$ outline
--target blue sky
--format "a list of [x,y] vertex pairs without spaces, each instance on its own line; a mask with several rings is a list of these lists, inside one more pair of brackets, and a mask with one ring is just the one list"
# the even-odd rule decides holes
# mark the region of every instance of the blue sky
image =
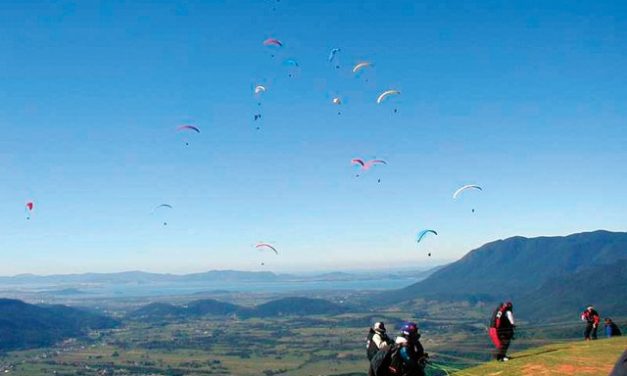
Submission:
[[[418,266],[457,258],[485,242],[512,236],[562,235],[601,228],[623,232],[627,219],[627,126],[627,6],[622,2],[378,1],[239,1],[197,2],[4,2],[0,7],[0,208],[0,274],[140,270],[181,273],[220,268],[285,271]],[[349,162],[352,157],[387,159],[388,164],[356,179]],[[482,184],[484,192],[469,192],[455,202],[451,194],[462,184]],[[415,233],[422,228],[434,228],[441,234],[415,245]],[[259,253],[253,247],[257,241],[272,242],[281,256]],[[385,89],[399,89],[402,94],[376,106],[376,96]],[[349,71],[353,64],[366,60],[375,64],[358,78]],[[197,124],[202,133],[184,135],[175,131],[178,124]],[[258,106],[251,89],[260,82],[268,88]],[[285,46],[275,51],[261,44],[268,37],[279,38]],[[337,69],[326,61],[330,49],[340,47]],[[25,220],[24,203],[32,199],[37,207],[30,220]],[[150,214],[162,202],[175,206],[168,214]],[[292,57],[301,67],[291,70],[281,62]],[[340,113],[330,102],[335,95],[343,98]],[[252,121],[256,112],[262,113],[262,121]]]

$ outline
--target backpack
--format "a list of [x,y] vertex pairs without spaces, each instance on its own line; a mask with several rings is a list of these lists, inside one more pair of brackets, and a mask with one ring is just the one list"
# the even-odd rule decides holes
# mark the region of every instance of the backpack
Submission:
[[402,374],[403,366],[403,361],[400,355],[401,346],[395,344],[390,345],[386,345],[378,352],[374,356],[371,362],[371,367],[375,376],[393,376]]
[[379,349],[372,339],[375,333],[375,331],[371,328],[366,338],[366,342],[367,358],[371,361],[375,355],[379,352]]

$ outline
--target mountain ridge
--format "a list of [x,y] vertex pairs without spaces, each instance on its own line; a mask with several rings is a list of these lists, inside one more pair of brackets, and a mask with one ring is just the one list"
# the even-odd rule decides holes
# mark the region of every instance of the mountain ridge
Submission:
[[[387,303],[409,299],[422,298],[438,300],[501,300],[522,297],[541,288],[545,282],[553,279],[555,284],[559,285],[556,279],[565,278],[595,268],[609,268],[616,263],[627,258],[627,233],[600,230],[563,236],[528,238],[517,236],[487,243],[469,252],[459,260],[450,264],[435,272],[427,278],[408,287],[381,295],[382,300]],[[609,280],[608,285],[619,282]],[[599,270],[600,278],[605,276]]]

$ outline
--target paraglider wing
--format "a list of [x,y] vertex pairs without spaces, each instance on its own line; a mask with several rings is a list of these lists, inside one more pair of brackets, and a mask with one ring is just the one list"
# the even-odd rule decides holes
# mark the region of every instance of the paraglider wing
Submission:
[[361,62],[357,64],[352,68],[353,73],[356,73],[362,69],[366,67],[369,67],[373,65],[369,62]]
[[268,249],[272,251],[277,255],[278,255],[278,252],[275,247],[267,243],[260,243],[256,245],[255,248],[261,249],[263,248]]
[[157,206],[154,210],[156,210],[160,208],[167,208],[174,209],[172,208],[174,207],[169,204],[161,204]]
[[377,104],[381,104],[384,99],[391,95],[399,95],[400,93],[400,91],[396,90],[387,90],[380,94],[377,99]]
[[335,97],[332,99],[332,103],[336,105],[340,105],[342,103],[341,98],[337,97]]
[[453,197],[453,199],[455,199],[463,192],[469,189],[476,189],[482,191],[482,189],[480,186],[476,185],[465,185],[463,186],[454,192]]
[[299,66],[298,62],[294,59],[288,59],[284,61],[284,64],[290,66],[299,67]]
[[254,94],[259,94],[265,92],[266,92],[266,87],[262,85],[256,85],[254,89]]
[[328,60],[330,62],[332,62],[335,57],[336,54],[341,51],[339,48],[336,48],[332,49],[329,55]]
[[365,164],[363,160],[361,159],[355,158],[351,160],[351,164],[355,165],[357,164],[361,166],[362,168],[365,167]]
[[284,46],[283,45],[283,44],[280,40],[273,38],[269,38],[265,40],[264,39],[263,45],[268,46],[272,46],[272,45],[280,47]]
[[438,235],[436,231],[427,229],[428,230],[423,230],[418,233],[417,238],[417,243],[421,243],[420,242],[427,234],[431,233],[435,235]]
[[182,125],[176,128],[178,129],[176,130],[180,131],[189,130],[194,131],[198,133],[200,133],[200,129],[195,126],[191,125]]
[[366,171],[367,170],[373,167],[374,165],[379,164],[387,165],[387,162],[383,160],[377,159],[373,160],[371,160],[365,163],[363,167]]

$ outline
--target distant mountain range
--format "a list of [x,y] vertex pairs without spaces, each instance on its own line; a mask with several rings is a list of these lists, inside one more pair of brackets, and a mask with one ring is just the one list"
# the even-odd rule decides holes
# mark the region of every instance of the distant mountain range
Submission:
[[84,336],[90,329],[104,329],[113,328],[119,325],[118,321],[101,315],[82,310],[59,305],[36,305],[28,304],[18,300],[6,299],[0,299],[0,351],[48,346],[67,338]]
[[356,273],[336,272],[311,275],[277,274],[270,272],[258,272],[227,270],[214,270],[206,272],[180,275],[143,272],[139,271],[132,271],[113,273],[92,273],[42,276],[30,274],[24,274],[0,277],[0,284],[9,285],[19,285],[100,284],[137,284],[170,283],[207,282],[217,281],[224,282],[270,282],[293,281],[345,281],[367,279],[371,277],[395,279],[412,278],[421,279],[431,274],[436,268],[428,270],[397,272],[368,272]]
[[136,320],[160,321],[175,318],[179,319],[200,317],[208,315],[215,316],[228,316],[235,315],[241,318],[288,316],[333,315],[344,313],[350,310],[347,306],[341,305],[322,299],[318,299],[298,297],[289,297],[275,300],[253,307],[245,307],[210,299],[195,300],[185,305],[175,305],[167,303],[152,303],[127,314],[127,319]]
[[470,252],[458,261],[444,267],[425,279],[403,289],[381,295],[384,302],[402,301],[407,299],[424,298],[439,300],[517,300],[520,312],[526,315],[549,313],[553,316],[575,312],[587,305],[594,304],[601,310],[613,315],[627,315],[627,280],[625,271],[627,259],[627,233],[620,232],[597,231],[560,237],[543,237],[533,238],[515,237],[490,243]]

